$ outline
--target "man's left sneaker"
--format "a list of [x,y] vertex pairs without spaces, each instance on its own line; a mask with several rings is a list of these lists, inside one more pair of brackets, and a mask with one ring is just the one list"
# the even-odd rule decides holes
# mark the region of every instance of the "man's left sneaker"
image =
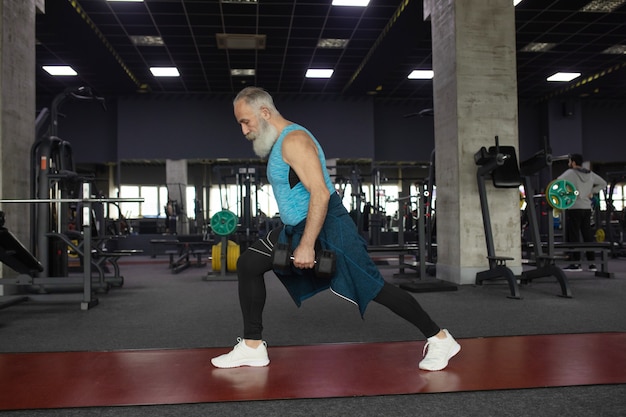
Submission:
[[238,343],[229,353],[221,355],[211,359],[211,363],[218,368],[231,368],[243,366],[262,367],[268,365],[270,361],[267,352],[266,343],[263,341],[260,346],[255,349],[247,346],[242,338],[238,338]]
[[423,360],[419,364],[419,368],[423,370],[434,371],[438,371],[444,369],[448,364],[449,360],[453,357],[460,351],[461,347],[445,328],[444,333],[446,334],[446,338],[440,339],[435,336],[428,338],[424,348],[425,355]]

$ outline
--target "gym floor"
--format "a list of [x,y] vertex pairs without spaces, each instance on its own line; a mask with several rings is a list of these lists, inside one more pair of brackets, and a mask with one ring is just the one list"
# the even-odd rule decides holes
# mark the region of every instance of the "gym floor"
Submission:
[[[271,363],[267,368],[213,369],[209,359],[230,349],[241,332],[234,276],[207,278],[210,266],[192,267],[173,275],[164,256],[153,258],[138,256],[121,262],[125,285],[98,296],[99,305],[88,311],[81,311],[78,304],[23,302],[0,311],[0,408],[15,416],[38,415],[225,415],[248,412],[263,415],[416,415],[415,408],[432,415],[556,415],[588,416],[601,410],[605,416],[626,415],[626,316],[622,305],[626,291],[626,259],[610,259],[609,266],[614,278],[600,278],[587,271],[568,273],[573,299],[559,297],[559,284],[549,277],[520,287],[522,300],[509,299],[506,283],[459,287],[457,291],[413,294],[440,325],[449,329],[464,348],[445,371],[429,373],[416,369],[425,340],[413,328],[376,303],[369,306],[363,321],[353,306],[324,291],[297,308],[278,281],[267,275],[268,293],[265,320]],[[415,276],[396,276],[393,265],[381,271],[392,283],[415,282]]]

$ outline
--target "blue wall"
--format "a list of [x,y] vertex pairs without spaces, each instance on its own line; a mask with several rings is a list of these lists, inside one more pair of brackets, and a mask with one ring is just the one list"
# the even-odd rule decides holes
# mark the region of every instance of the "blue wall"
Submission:
[[[232,98],[224,96],[184,95],[139,95],[107,101],[107,112],[95,103],[67,102],[60,111],[66,116],[59,121],[59,136],[72,144],[76,163],[113,163],[125,160],[139,160],[243,158],[255,158],[250,145],[245,141],[232,113]],[[356,99],[313,95],[309,96],[275,96],[276,106],[286,118],[307,127],[323,145],[328,158],[353,159],[371,159],[375,161],[428,161],[434,145],[433,119],[429,117],[406,117],[432,105],[417,101],[396,102],[378,101],[373,98]],[[582,152],[586,159],[596,162],[626,162],[626,144],[623,137],[626,130],[626,102],[608,102],[576,101],[567,103],[573,114],[565,114],[562,99],[546,103],[520,102],[519,113],[520,160],[524,160],[543,148],[543,138],[549,136],[554,155]],[[486,144],[490,144],[493,138],[486,138]]]
[[[243,136],[233,114],[231,97],[187,96],[170,95],[166,96],[139,96],[118,99],[113,108],[106,112],[96,105],[86,106],[81,103],[67,103],[64,107],[68,117],[59,123],[59,135],[72,143],[75,159],[79,163],[98,163],[137,160],[244,158],[255,158],[250,145]],[[315,97],[300,99],[286,97],[276,101],[277,107],[286,118],[307,127],[323,145],[327,158],[374,158],[374,116],[373,101]]]

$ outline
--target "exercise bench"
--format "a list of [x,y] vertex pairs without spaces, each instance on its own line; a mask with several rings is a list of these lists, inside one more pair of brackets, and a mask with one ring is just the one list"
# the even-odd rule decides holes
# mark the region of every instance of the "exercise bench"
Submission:
[[[203,260],[203,255],[204,257],[208,251],[204,247],[210,243],[205,241],[182,240],[177,242],[177,249],[169,249],[164,252],[169,256],[169,267],[174,274],[184,270],[193,265],[199,268],[207,265]],[[195,264],[189,259],[193,257],[197,258]]]
[[[30,300],[41,301],[55,301],[59,302],[72,301],[80,301],[82,310],[86,310],[98,304],[98,300],[94,298],[91,289],[91,277],[86,273],[81,277],[39,277],[38,274],[44,272],[44,268],[40,261],[30,253],[22,243],[6,227],[0,227],[0,261],[9,267],[19,275],[14,277],[0,278],[0,285],[10,285],[28,288],[29,292],[0,297],[0,309],[17,303]],[[46,286],[75,287],[82,284],[83,293],[51,293],[47,291]]]
[[600,254],[600,270],[595,272],[595,276],[599,277],[612,278],[614,277],[614,273],[608,271],[608,260],[611,249],[611,242],[555,242],[554,247],[555,251],[558,250],[565,252],[581,252],[581,257],[586,252],[594,252]]

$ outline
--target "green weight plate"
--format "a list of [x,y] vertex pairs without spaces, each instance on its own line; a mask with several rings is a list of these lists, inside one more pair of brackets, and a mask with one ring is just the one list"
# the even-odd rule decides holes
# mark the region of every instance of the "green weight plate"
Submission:
[[572,183],[563,179],[557,179],[548,184],[546,191],[546,198],[548,202],[554,209],[563,210],[567,209],[573,206],[578,195],[578,192]]
[[223,210],[212,216],[210,223],[211,227],[215,234],[222,236],[226,236],[232,234],[236,230],[238,222],[238,218],[236,214],[227,210]]

